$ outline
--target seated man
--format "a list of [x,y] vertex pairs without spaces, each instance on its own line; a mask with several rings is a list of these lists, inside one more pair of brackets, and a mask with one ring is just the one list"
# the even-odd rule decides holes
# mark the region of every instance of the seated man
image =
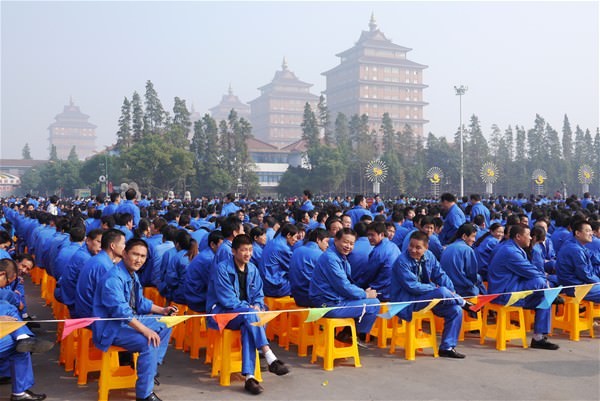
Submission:
[[172,307],[159,307],[143,296],[143,290],[136,273],[146,261],[148,246],[142,239],[133,239],[128,241],[122,254],[123,258],[114,268],[108,270],[101,279],[96,287],[93,303],[93,316],[104,318],[124,318],[120,320],[102,320],[94,322],[92,327],[94,344],[103,351],[107,351],[111,345],[119,346],[130,352],[139,352],[137,363],[136,401],[161,401],[153,391],[154,381],[157,371],[157,365],[162,363],[168,346],[171,330],[154,317],[141,317],[150,313],[168,315],[177,311]]
[[[461,308],[467,310],[472,304],[455,294],[453,283],[442,269],[434,255],[428,251],[429,240],[427,234],[420,231],[416,231],[411,234],[408,248],[397,259],[392,267],[391,302],[398,302],[437,299],[443,299],[432,310],[435,315],[444,318],[444,327],[439,348],[439,356],[443,357],[461,359],[466,357],[455,350],[462,325],[462,313]],[[400,318],[409,322],[412,318],[412,313],[426,307],[428,302],[421,303],[411,303],[396,315]]]
[[[10,374],[12,381],[12,394],[10,398],[11,401],[31,400],[44,400],[47,395],[33,393],[30,389],[34,383],[33,372],[30,353],[39,353],[49,351],[53,346],[52,342],[37,339],[27,327],[23,326],[0,339],[0,360],[8,363],[10,370]],[[17,267],[14,261],[10,259],[2,259],[0,262],[0,288],[6,287],[11,280],[15,280],[17,276]],[[5,321],[18,321],[22,320],[17,308],[5,301],[0,301],[0,320]]]
[[289,280],[289,266],[294,246],[298,239],[298,227],[286,222],[272,240],[268,242],[263,250],[262,256],[258,267],[264,286],[264,295],[271,297],[282,297],[291,295],[291,288]]
[[318,259],[329,246],[329,233],[324,229],[320,228],[316,228],[307,234],[304,240],[304,244],[293,252],[290,264],[290,268],[289,275],[291,287],[291,292],[296,304],[299,306],[306,307],[310,306],[310,301],[308,291],[313,271]]
[[[497,248],[488,268],[488,292],[492,294],[505,293],[492,302],[505,305],[511,296],[507,293],[548,288],[548,283],[544,272],[540,270],[528,260],[525,250],[530,244],[531,239],[529,227],[522,224],[517,224],[510,227],[510,240],[504,241],[503,245]],[[534,333],[531,343],[531,348],[554,350],[559,349],[558,345],[548,341],[546,336],[550,331],[550,308],[536,308],[544,298],[544,291],[535,291],[535,292],[514,304],[521,307],[535,311]]]
[[[284,375],[290,372],[287,366],[277,358],[269,346],[264,327],[251,325],[259,320],[257,314],[248,312],[265,310],[262,280],[257,269],[250,261],[252,254],[252,239],[247,234],[240,234],[234,238],[231,246],[232,258],[227,258],[212,267],[207,297],[207,313],[241,313],[227,324],[226,328],[232,330],[240,330],[242,341],[242,373],[245,377],[245,390],[252,394],[259,394],[265,390],[254,377],[257,349],[261,349],[269,366],[269,371],[278,375]],[[215,328],[215,322],[211,316],[208,324]]]
[[[356,322],[356,329],[359,337],[358,346],[367,347],[364,342],[366,334],[370,332],[379,310],[379,302],[377,298],[377,291],[370,288],[362,289],[351,282],[351,267],[347,257],[353,250],[356,239],[356,233],[350,228],[341,228],[335,235],[334,246],[329,248],[321,255],[317,261],[309,288],[309,296],[312,307],[341,307],[348,306],[348,308],[337,308],[328,312],[324,317],[335,318],[354,318]],[[340,342],[351,343],[350,332],[348,327],[341,332],[335,337]],[[364,305],[367,306],[363,313]]]
[[[595,267],[592,262],[592,257],[589,250],[585,246],[593,241],[593,232],[591,224],[586,221],[579,221],[573,225],[573,241],[565,241],[558,255],[556,267],[559,284],[569,286],[600,283],[600,267]],[[600,285],[594,285],[583,299],[596,303],[600,303]],[[568,288],[564,291],[570,296],[574,296],[574,288]]]

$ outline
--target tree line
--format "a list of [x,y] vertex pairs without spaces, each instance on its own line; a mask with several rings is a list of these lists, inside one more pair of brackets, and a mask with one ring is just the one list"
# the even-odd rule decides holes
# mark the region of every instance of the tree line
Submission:
[[[227,119],[218,122],[208,114],[193,123],[185,100],[175,96],[172,112],[165,110],[152,82],[147,80],[143,97],[136,92],[123,99],[114,148],[83,161],[79,161],[74,147],[66,160],[58,160],[55,149],[51,149],[49,163],[29,170],[22,178],[22,192],[71,196],[76,188],[89,188],[96,193],[102,191],[98,176],[108,174],[108,179],[117,186],[123,182],[136,182],[144,193],[163,194],[170,190],[208,196],[232,192],[253,195],[260,194],[256,169],[247,147],[247,140],[253,137],[251,124],[232,110]],[[304,188],[326,195],[370,193],[372,188],[365,176],[365,168],[370,161],[380,159],[388,166],[387,180],[381,185],[381,194],[390,198],[401,195],[428,196],[431,186],[426,177],[428,169],[435,166],[444,170],[441,191],[457,192],[460,178],[460,129],[455,130],[453,142],[429,132],[423,139],[408,124],[396,131],[388,113],[383,114],[375,131],[369,116],[356,114],[349,117],[339,112],[333,119],[322,95],[315,110],[306,103],[301,128],[306,147],[304,166],[290,168],[283,176],[277,191],[282,195],[296,195]],[[499,178],[493,189],[495,194],[533,193],[532,170],[541,169],[547,172],[546,193],[552,193],[566,184],[570,193],[580,192],[576,174],[580,166],[587,163],[594,170],[596,178],[591,188],[599,193],[600,153],[600,132],[597,128],[595,135],[577,125],[574,130],[565,114],[560,135],[542,116],[536,114],[532,127],[510,126],[503,129],[494,124],[486,138],[477,115],[472,115],[467,126],[463,127],[464,171],[465,193],[484,193],[485,186],[480,177],[481,166],[486,162],[496,163]],[[32,158],[27,143],[23,149],[23,159]]]

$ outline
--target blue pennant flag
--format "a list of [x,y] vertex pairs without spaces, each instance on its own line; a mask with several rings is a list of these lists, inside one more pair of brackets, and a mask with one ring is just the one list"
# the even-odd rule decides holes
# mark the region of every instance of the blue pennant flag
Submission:
[[390,319],[402,310],[406,308],[411,303],[410,302],[406,303],[390,304],[388,312],[381,314],[376,315],[378,316],[385,319]]
[[544,291],[544,298],[536,308],[541,309],[547,309],[551,307],[552,303],[556,298],[562,289],[564,287],[560,286],[555,288],[549,289]]

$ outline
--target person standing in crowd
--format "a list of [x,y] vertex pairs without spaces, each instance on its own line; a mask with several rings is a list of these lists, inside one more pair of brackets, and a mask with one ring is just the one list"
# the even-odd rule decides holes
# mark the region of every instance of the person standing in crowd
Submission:
[[459,227],[466,222],[466,219],[464,213],[456,203],[456,197],[450,193],[445,193],[441,195],[441,208],[445,214],[444,219],[444,224],[441,232],[439,238],[442,245],[448,245],[453,239]]

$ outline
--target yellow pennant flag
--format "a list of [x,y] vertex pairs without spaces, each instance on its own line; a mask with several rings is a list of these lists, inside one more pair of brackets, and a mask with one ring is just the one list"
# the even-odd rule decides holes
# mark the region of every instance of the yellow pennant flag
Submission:
[[0,321],[0,338],[2,338],[17,330],[26,324],[26,322],[20,321]]
[[534,290],[528,290],[526,291],[513,292],[510,298],[506,304],[504,305],[508,307],[512,305],[518,301],[532,294]]
[[575,298],[577,303],[580,303],[582,300],[588,293],[594,285],[595,284],[585,284],[587,285],[582,285],[575,287]]
[[258,315],[259,321],[251,323],[253,324],[251,325],[258,326],[263,326],[278,316],[281,312],[279,311],[268,311],[270,312],[266,312],[258,313]]
[[160,322],[164,323],[167,327],[168,328],[170,328],[185,321],[191,317],[190,315],[183,315],[181,316],[166,316],[159,319]]
[[433,299],[426,307],[416,312],[421,313],[425,313],[429,311],[438,304],[441,300],[439,299]]

